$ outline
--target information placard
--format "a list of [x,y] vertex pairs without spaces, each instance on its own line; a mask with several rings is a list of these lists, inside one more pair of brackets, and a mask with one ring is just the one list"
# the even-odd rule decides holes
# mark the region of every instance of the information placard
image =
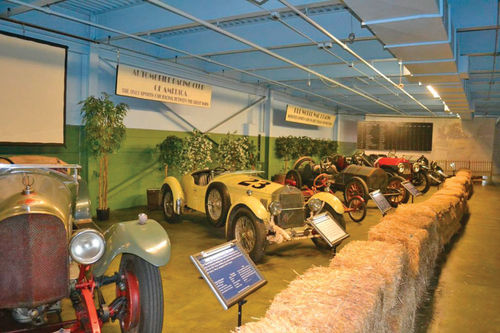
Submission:
[[377,190],[370,193],[369,194],[372,199],[373,199],[377,206],[383,214],[386,214],[392,207],[384,195],[380,190]]
[[416,197],[422,195],[422,193],[409,181],[405,181],[401,183],[404,188],[413,196]]
[[210,249],[190,256],[191,260],[207,283],[225,310],[266,284],[267,282],[258,270],[253,262],[235,240]]
[[332,247],[340,242],[350,236],[346,232],[334,219],[329,213],[323,213],[313,217],[311,222],[312,226],[316,229],[323,239]]

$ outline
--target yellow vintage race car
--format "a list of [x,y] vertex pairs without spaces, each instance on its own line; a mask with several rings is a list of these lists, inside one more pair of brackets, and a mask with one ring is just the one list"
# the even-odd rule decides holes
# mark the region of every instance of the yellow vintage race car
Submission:
[[292,240],[310,238],[320,248],[329,248],[328,244],[321,237],[312,226],[310,222],[314,215],[324,212],[328,212],[334,220],[345,230],[345,222],[343,218],[344,209],[340,200],[332,194],[325,192],[316,193],[306,202],[303,195],[299,189],[266,180],[256,175],[258,170],[230,172],[223,168],[216,168],[197,171],[183,176],[180,183],[175,177],[166,177],[162,189],[162,207],[167,222],[172,223],[178,221],[185,207],[204,213],[211,224],[217,227],[225,226],[225,232],[227,240],[236,239],[249,254],[254,261],[258,261],[263,257],[267,243],[279,243]]

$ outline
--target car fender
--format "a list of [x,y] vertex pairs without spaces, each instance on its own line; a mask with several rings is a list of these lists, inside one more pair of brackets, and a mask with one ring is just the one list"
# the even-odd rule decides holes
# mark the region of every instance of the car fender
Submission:
[[172,191],[174,202],[175,202],[180,199],[182,203],[185,203],[185,197],[184,192],[180,183],[176,178],[172,176],[169,176],[164,179],[164,183],[162,187],[162,196],[165,185],[168,185]]
[[246,207],[251,210],[258,219],[262,221],[267,221],[269,218],[269,213],[267,209],[257,197],[247,196],[246,197],[242,197],[235,203],[230,207],[227,217],[226,222],[226,235],[229,235],[232,227],[232,219],[234,215],[238,208],[242,207]]
[[149,218],[143,225],[137,220],[122,222],[114,224],[103,233],[106,243],[106,249],[102,258],[93,265],[93,273],[96,277],[103,275],[115,257],[120,254],[125,253],[133,254],[158,267],[167,264],[170,258],[171,250],[171,244],[167,232],[159,223]]
[[326,203],[332,207],[337,213],[342,214],[344,213],[344,206],[340,200],[334,195],[328,192],[319,192],[315,194],[308,200],[310,200],[314,198],[318,199]]

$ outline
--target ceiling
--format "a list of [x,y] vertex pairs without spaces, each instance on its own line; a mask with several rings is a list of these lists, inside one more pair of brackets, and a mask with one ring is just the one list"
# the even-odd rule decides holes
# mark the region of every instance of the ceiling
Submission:
[[[347,113],[462,117],[467,120],[477,116],[500,116],[500,84],[495,83],[500,79],[498,20],[498,1],[486,0],[354,0],[332,1],[292,0],[110,0],[106,1],[88,0],[0,0],[0,16],[4,24],[20,24],[66,34],[95,43],[106,44],[153,57],[156,61],[182,64],[206,73],[273,88]],[[436,99],[425,86],[432,85],[441,97]],[[451,111],[445,113],[444,102]]]

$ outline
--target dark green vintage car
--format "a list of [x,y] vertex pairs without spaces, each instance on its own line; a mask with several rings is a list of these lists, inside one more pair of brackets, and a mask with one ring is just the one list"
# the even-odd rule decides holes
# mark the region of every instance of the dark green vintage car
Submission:
[[398,176],[389,176],[383,169],[352,164],[348,165],[344,165],[341,171],[338,170],[339,161],[330,157],[322,159],[320,163],[315,163],[311,157],[305,156],[298,159],[294,164],[292,170],[288,171],[285,178],[285,183],[300,188],[323,187],[327,186],[330,192],[342,191],[344,195],[345,203],[349,202],[352,198],[358,196],[362,198],[366,201],[370,199],[369,193],[376,190],[380,190],[386,197],[392,206],[396,206],[400,203],[404,203],[408,202],[410,196],[407,190],[402,186],[403,178]]

